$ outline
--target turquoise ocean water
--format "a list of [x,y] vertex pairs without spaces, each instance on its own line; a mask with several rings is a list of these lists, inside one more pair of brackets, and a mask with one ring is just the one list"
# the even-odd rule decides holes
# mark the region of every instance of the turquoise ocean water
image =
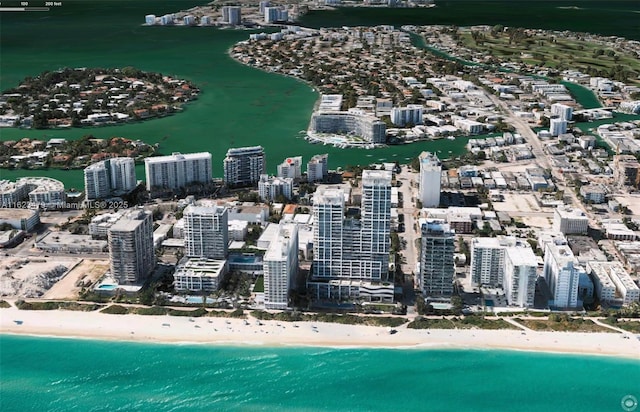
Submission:
[[[0,411],[333,411],[620,411],[622,396],[633,395],[640,399],[640,361],[613,358],[493,351],[222,347],[199,345],[152,345],[67,339],[19,337],[0,335]],[[188,78],[203,88],[202,96],[181,114],[160,120],[109,128],[56,131],[0,130],[0,139],[66,137],[74,139],[89,132],[101,137],[120,135],[160,143],[162,151],[212,150],[217,176],[225,149],[232,145],[264,144],[271,168],[287,155],[329,152],[332,166],[387,160],[405,160],[424,150],[461,153],[464,139],[369,151],[348,151],[310,145],[295,136],[305,127],[317,94],[299,81],[250,69],[229,60],[224,51],[235,42],[247,38],[249,33],[188,28],[141,28],[145,13],[161,14],[199,4],[191,1],[65,1],[62,9],[48,14],[0,14],[0,88],[14,87],[23,77],[65,66],[132,66]],[[580,4],[597,19],[585,20],[581,10],[562,9],[562,18],[548,18],[560,3],[539,1],[519,2],[517,10],[497,0],[472,7],[473,1],[443,1],[436,12],[423,10],[407,16],[406,11],[368,10],[310,14],[308,24],[326,25],[359,24],[418,22],[426,24],[512,23],[520,16],[532,16],[537,27],[585,28],[607,34],[617,28],[630,38],[640,38],[636,3],[621,1],[585,1]],[[81,186],[81,171],[46,171],[47,175],[62,179],[69,186]],[[34,172],[0,170],[0,178],[14,178]],[[480,8],[489,13],[491,21],[477,21]]]
[[49,338],[22,337],[1,335],[0,344],[0,411],[345,411],[577,411],[586,412],[621,411],[620,402],[625,395],[640,397],[640,365],[638,361],[601,357],[588,357],[491,350],[438,350],[224,347],[201,345],[169,345]]

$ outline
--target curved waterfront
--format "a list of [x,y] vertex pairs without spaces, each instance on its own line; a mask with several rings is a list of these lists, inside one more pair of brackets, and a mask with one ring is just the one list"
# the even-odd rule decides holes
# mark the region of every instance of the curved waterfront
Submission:
[[[141,26],[145,13],[161,14],[188,8],[201,2],[172,1],[159,3],[149,0],[132,2],[116,0],[107,2],[72,1],[46,14],[28,13],[3,13],[0,17],[0,37],[2,41],[0,68],[0,89],[16,86],[24,77],[63,67],[115,67],[134,66],[146,71],[156,71],[193,81],[202,91],[199,99],[187,105],[184,112],[166,118],[109,127],[57,130],[34,130],[0,129],[0,140],[15,140],[24,137],[47,139],[54,137],[76,139],[86,134],[101,138],[120,136],[160,144],[160,153],[207,151],[212,152],[214,176],[222,176],[222,161],[228,147],[264,145],[268,161],[268,171],[274,173],[277,164],[288,156],[301,155],[306,159],[317,153],[329,153],[330,168],[383,161],[407,161],[423,150],[436,151],[442,157],[455,156],[463,153],[466,139],[432,141],[368,150],[339,148],[307,143],[299,132],[307,128],[311,112],[318,95],[310,86],[292,78],[264,72],[238,63],[228,56],[227,51],[236,42],[247,39],[249,32],[196,27],[145,27]],[[382,14],[392,24],[412,21],[406,10],[372,9],[358,8],[327,12],[312,12],[301,23],[328,25],[339,23],[342,18],[354,19],[350,24],[375,25]],[[474,16],[475,7],[465,6],[469,0],[441,2],[437,8],[414,10],[422,19],[421,24],[461,24]],[[45,175],[64,181],[67,187],[82,188],[82,170],[50,170],[41,171],[0,170],[0,177],[13,179],[20,176]],[[497,1],[494,10],[498,18],[519,20],[504,9]],[[610,9],[618,13],[629,2],[606,2]],[[609,26],[598,19],[600,25],[605,33]],[[527,4],[533,10],[538,10],[541,5]],[[602,2],[594,1],[590,5],[602,7]],[[561,13],[579,13],[573,9]],[[572,21],[573,29],[582,29]],[[144,177],[140,166],[138,178]]]

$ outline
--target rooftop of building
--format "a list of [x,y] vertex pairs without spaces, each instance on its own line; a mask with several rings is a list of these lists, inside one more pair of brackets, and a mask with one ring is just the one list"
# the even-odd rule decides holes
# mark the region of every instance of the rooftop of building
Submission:
[[174,276],[178,276],[181,274],[188,274],[191,276],[219,276],[224,270],[227,264],[227,260],[220,260],[198,257],[192,257],[188,258],[184,258],[181,260],[176,268],[176,272]]
[[251,147],[232,148],[228,149],[226,156],[228,157],[230,156],[234,156],[254,154],[264,154],[264,148],[261,146],[249,146]]
[[184,160],[211,159],[211,153],[207,152],[199,152],[195,153],[189,153],[185,154],[177,153],[173,153],[172,155],[160,156],[149,157],[145,158],[145,164],[164,163],[164,162]]
[[110,231],[115,232],[119,231],[124,232],[134,231],[138,226],[142,224],[147,217],[151,215],[151,211],[146,211],[143,209],[134,209],[126,212],[111,226]]
[[200,206],[190,205],[185,208],[183,212],[183,216],[190,215],[219,215],[223,214],[227,211],[227,207],[215,205],[205,206]]
[[523,242],[518,244],[518,246],[511,246],[506,248],[506,253],[509,257],[514,266],[525,266],[538,267],[538,260],[531,247],[527,242]]
[[[281,224],[277,226],[276,236],[272,239],[264,256],[264,261],[280,261],[286,258],[290,252],[290,248],[296,246],[292,244],[292,238],[297,235],[297,226],[294,224]],[[292,253],[298,253],[297,248]]]
[[555,209],[555,213],[556,213],[562,218],[567,218],[584,220],[588,220],[588,218],[581,209],[571,208],[567,206],[560,206]]
[[0,208],[0,220],[28,219],[37,214],[38,212],[37,210],[18,208]]

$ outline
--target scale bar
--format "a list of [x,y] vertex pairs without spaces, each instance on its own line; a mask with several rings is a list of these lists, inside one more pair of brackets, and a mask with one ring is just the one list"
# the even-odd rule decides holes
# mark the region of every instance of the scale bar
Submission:
[[0,7],[0,12],[16,12],[35,11],[47,11],[51,10],[47,7]]

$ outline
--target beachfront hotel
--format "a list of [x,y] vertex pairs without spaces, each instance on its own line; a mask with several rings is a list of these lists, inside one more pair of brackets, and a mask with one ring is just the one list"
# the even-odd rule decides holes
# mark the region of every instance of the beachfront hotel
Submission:
[[228,251],[228,212],[227,208],[220,206],[213,206],[209,207],[188,205],[183,212],[184,226],[185,252],[186,256],[193,257],[199,257],[213,259],[226,259]]
[[296,279],[298,272],[298,228],[297,224],[278,224],[277,234],[274,239],[270,242],[263,258],[264,288],[264,300],[266,309],[287,309],[289,301],[289,292],[295,285]]
[[[312,278],[307,284],[310,294],[318,299],[333,298],[341,299],[354,296],[341,296],[343,288],[332,288],[331,280],[345,280],[371,282],[380,282],[386,280],[389,269],[391,192],[392,172],[380,170],[364,170],[362,177],[363,187],[360,214],[360,219],[349,217],[345,218],[345,190],[338,188],[320,186],[314,196],[313,216],[314,220],[314,232]],[[366,291],[358,286],[360,296],[365,297]],[[361,283],[366,290],[368,283]],[[337,295],[331,293],[336,290]]]
[[454,265],[455,233],[444,220],[434,219],[421,219],[420,224],[422,237],[421,238],[420,270],[418,279],[418,286],[426,297],[450,297],[453,291],[453,283],[455,271]]
[[152,213],[139,208],[127,211],[108,230],[108,241],[111,276],[121,284],[130,284],[143,282],[154,269],[156,263],[154,250]]
[[209,259],[202,257],[185,257],[179,263],[174,274],[174,288],[178,291],[206,292],[211,293],[217,291],[224,278],[228,271],[228,265],[226,260]]
[[631,304],[640,300],[640,289],[636,284],[620,262],[601,262],[591,261],[587,263],[587,271],[593,276],[596,293],[601,302],[612,305],[621,306],[626,306]]
[[191,184],[198,183],[208,184],[212,179],[211,154],[207,152],[185,154],[175,153],[171,155],[145,158],[145,169],[147,190],[151,193],[162,191],[181,189]]
[[127,157],[119,157],[98,162],[90,165],[84,169],[85,199],[87,200],[102,199],[127,193],[135,189],[136,185],[135,163],[134,159]]
[[327,178],[328,174],[328,154],[319,154],[312,157],[307,164],[307,182],[312,183],[318,181],[322,181]]
[[497,237],[476,237],[471,240],[471,277],[474,285],[479,285],[495,287],[501,286],[503,282],[505,263],[505,251],[508,246],[514,246],[516,241],[514,237],[508,237],[501,236]]
[[419,156],[420,170],[419,193],[419,197],[423,207],[438,207],[440,202],[441,186],[441,173],[442,167],[440,161],[435,153],[423,152]]
[[545,247],[543,275],[548,285],[553,296],[549,303],[550,307],[565,309],[569,309],[578,307],[578,297],[579,283],[581,274],[587,274],[580,265],[563,237],[559,237],[547,243]]
[[505,259],[503,283],[503,288],[509,305],[523,307],[532,307],[534,302],[538,263],[535,255],[530,245],[525,242],[518,242],[516,246],[507,247],[505,251]]
[[266,163],[264,149],[260,146],[252,146],[254,147],[233,148],[229,149],[223,162],[224,172],[224,184],[231,186],[249,186],[256,185],[260,179],[260,175],[265,174]]
[[368,142],[376,144],[384,144],[386,141],[386,124],[375,117],[367,114],[353,111],[347,112],[317,112],[312,115],[310,130],[317,133],[322,133],[348,135],[361,138]]

